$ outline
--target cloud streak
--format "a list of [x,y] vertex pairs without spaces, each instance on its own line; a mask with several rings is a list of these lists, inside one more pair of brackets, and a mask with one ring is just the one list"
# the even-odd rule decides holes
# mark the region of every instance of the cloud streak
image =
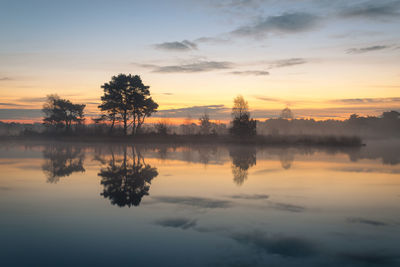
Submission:
[[291,58],[287,59],[279,60],[271,62],[269,68],[273,69],[274,68],[290,67],[292,66],[306,64],[307,62],[307,60],[303,58]]
[[217,70],[230,69],[235,65],[231,62],[225,61],[196,61],[196,62],[184,64],[161,66],[149,64],[143,64],[140,66],[147,68],[151,68],[152,72],[161,73],[188,73],[205,72]]
[[160,110],[154,115],[157,117],[165,117],[178,118],[185,117],[189,115],[195,117],[199,117],[206,112],[208,114],[214,118],[227,117],[225,116],[229,115],[230,109],[226,107],[223,105],[206,105],[204,106],[194,106],[185,108]]
[[262,71],[250,70],[248,71],[237,71],[229,72],[229,74],[245,76],[253,75],[254,76],[266,76],[270,74],[268,71]]
[[161,219],[155,222],[156,224],[164,227],[179,228],[184,230],[195,227],[197,223],[196,224],[196,220],[192,220],[184,218],[164,218],[166,219]]
[[395,18],[400,15],[399,11],[400,7],[400,1],[372,1],[361,3],[356,5],[350,6],[343,8],[340,12],[340,16],[347,18],[365,18],[369,19],[384,18]]
[[233,199],[237,199],[254,200],[261,200],[268,199],[269,197],[269,195],[262,194],[258,194],[250,195],[240,194],[242,195],[232,195],[231,198]]
[[383,222],[379,221],[373,220],[362,218],[347,218],[347,222],[352,223],[364,224],[374,226],[386,226],[387,224]]
[[193,42],[186,40],[184,40],[180,42],[177,41],[173,42],[166,42],[154,45],[155,47],[155,48],[163,50],[172,51],[184,51],[197,50],[197,44]]
[[154,199],[158,201],[163,203],[174,204],[189,206],[200,208],[207,208],[211,209],[216,208],[227,208],[231,206],[232,206],[232,202],[230,201],[214,199],[197,197],[188,197],[182,196],[184,197],[165,196],[162,196],[158,197],[154,197]]
[[247,233],[238,233],[232,234],[232,238],[238,242],[252,245],[264,252],[271,254],[279,255],[283,257],[301,258],[313,256],[318,254],[315,245],[309,241],[304,239],[295,237],[275,236],[269,236],[264,233],[259,231]]
[[310,30],[314,28],[319,24],[320,20],[318,16],[308,13],[298,12],[293,13],[284,13],[280,15],[276,16],[271,16],[261,19],[255,23],[251,25],[242,26],[231,32],[231,34],[237,36],[264,37],[270,33],[281,33],[290,34],[302,32]]
[[371,52],[382,50],[384,50],[390,48],[390,46],[384,45],[377,45],[373,46],[358,48],[351,48],[346,50],[346,53],[349,54],[359,54]]

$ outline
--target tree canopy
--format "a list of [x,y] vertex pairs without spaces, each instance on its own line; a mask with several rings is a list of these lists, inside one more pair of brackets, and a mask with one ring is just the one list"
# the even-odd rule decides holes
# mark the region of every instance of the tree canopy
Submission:
[[84,109],[86,105],[82,104],[74,104],[70,101],[66,99],[62,99],[57,95],[47,95],[47,100],[43,106],[42,110],[45,115],[43,123],[48,126],[53,126],[57,128],[65,128],[66,131],[69,131],[73,123],[81,124],[84,120]]
[[139,75],[124,74],[120,74],[112,77],[111,81],[102,85],[105,94],[101,98],[102,104],[98,106],[103,113],[102,119],[111,121],[111,131],[116,121],[121,121],[123,124],[124,134],[126,135],[130,126],[132,129],[132,134],[135,135],[140,129],[145,120],[145,118],[151,116],[151,114],[157,111],[158,105],[151,97],[150,94],[149,86],[144,85]]
[[232,115],[233,119],[232,123],[232,127],[230,130],[231,134],[241,137],[252,136],[256,134],[256,121],[250,118],[250,113],[248,109],[248,105],[247,101],[245,101],[243,97],[239,95],[234,100],[234,104],[232,110]]

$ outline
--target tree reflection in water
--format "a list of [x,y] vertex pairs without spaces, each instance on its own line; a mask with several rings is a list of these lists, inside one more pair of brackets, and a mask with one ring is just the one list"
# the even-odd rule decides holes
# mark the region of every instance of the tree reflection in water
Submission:
[[279,157],[281,164],[282,168],[286,170],[290,169],[294,160],[294,154],[292,150],[290,149],[283,149],[281,153],[280,152]]
[[47,178],[47,182],[52,183],[57,183],[60,179],[62,177],[68,176],[75,172],[85,172],[83,165],[85,154],[83,149],[79,147],[74,146],[60,145],[52,145],[45,147],[43,152],[43,156],[46,162],[42,166],[42,171],[46,174]]
[[248,174],[248,169],[254,165],[256,164],[256,149],[253,147],[247,146],[245,147],[233,147],[229,149],[229,154],[232,159],[232,173],[234,177],[234,181],[238,186],[242,185],[247,178]]
[[101,178],[101,183],[104,187],[103,192],[100,194],[105,198],[110,199],[111,203],[120,207],[129,206],[127,207],[138,206],[145,195],[149,195],[149,191],[151,182],[158,174],[157,169],[145,163],[144,159],[138,151],[136,151],[135,147],[131,147],[131,155],[128,156],[126,145],[123,149],[123,157],[121,161],[116,160],[113,151],[111,160],[109,162],[107,167],[101,169],[98,174]]

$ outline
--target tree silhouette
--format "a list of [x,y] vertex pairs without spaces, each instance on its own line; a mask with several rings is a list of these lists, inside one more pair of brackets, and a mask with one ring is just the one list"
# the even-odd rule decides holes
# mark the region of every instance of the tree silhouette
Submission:
[[248,169],[254,165],[256,164],[256,151],[254,147],[233,147],[229,149],[229,154],[232,159],[232,171],[234,178],[234,182],[238,185],[242,185],[247,178],[248,174]]
[[110,199],[111,203],[120,207],[128,206],[129,207],[139,205],[143,196],[148,195],[150,187],[151,181],[154,178],[158,175],[157,169],[145,163],[143,157],[139,154],[133,146],[132,151],[131,164],[129,161],[127,154],[127,148],[125,145],[124,149],[122,162],[118,164],[112,152],[112,158],[106,168],[102,168],[98,174],[101,178],[101,183],[104,187],[103,192],[100,194],[105,198]]
[[83,165],[85,154],[81,148],[77,147],[62,145],[58,145],[56,146],[52,145],[45,148],[43,152],[43,156],[46,162],[42,165],[42,169],[47,177],[47,182],[52,183],[57,183],[61,177],[68,176],[75,172],[85,172]]
[[256,133],[256,121],[250,118],[250,113],[248,109],[248,105],[247,101],[245,101],[243,97],[239,95],[234,100],[234,104],[232,110],[232,115],[233,119],[232,123],[232,127],[230,130],[231,134],[236,136],[243,137],[254,136]]
[[145,120],[145,118],[151,116],[152,113],[156,112],[158,105],[150,96],[149,86],[144,85],[139,75],[130,75],[120,74],[117,76],[113,76],[110,82],[103,84],[102,87],[104,91],[104,94],[101,98],[102,104],[98,106],[103,113],[102,119],[111,121],[111,131],[116,121],[122,121],[124,134],[127,135],[128,127],[132,125],[132,134],[135,135],[140,129]]
[[211,132],[211,128],[212,126],[209,117],[209,115],[205,113],[206,114],[202,115],[199,119],[200,125],[200,133],[204,135],[209,135]]
[[281,111],[280,118],[283,119],[289,120],[287,119],[293,119],[294,117],[293,112],[287,107]]
[[70,130],[72,123],[76,123],[81,124],[84,120],[84,116],[83,111],[86,105],[82,104],[74,104],[70,101],[65,99],[61,99],[58,95],[49,95],[46,102],[43,106],[42,110],[45,115],[43,121],[45,125],[49,126],[53,126],[57,128],[65,128],[66,132]]

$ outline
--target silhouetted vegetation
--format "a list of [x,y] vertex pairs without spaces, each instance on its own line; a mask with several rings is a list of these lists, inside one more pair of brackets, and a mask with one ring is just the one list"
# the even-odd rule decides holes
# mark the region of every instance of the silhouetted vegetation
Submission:
[[152,179],[158,175],[157,169],[145,163],[144,159],[134,147],[131,148],[131,157],[128,156],[127,147],[124,145],[123,152],[123,156],[122,160],[117,160],[112,152],[112,157],[107,166],[107,167],[101,169],[98,174],[101,178],[101,183],[104,187],[103,192],[100,194],[105,198],[109,198],[112,204],[121,207],[126,206],[130,207],[139,205],[144,195],[148,195]]
[[65,129],[66,132],[70,131],[72,124],[81,124],[84,120],[84,109],[86,105],[82,104],[74,104],[68,100],[59,98],[59,96],[55,95],[49,95],[46,102],[43,106],[42,110],[45,115],[43,122],[46,127],[57,129]]
[[[144,125],[145,119],[157,111],[158,105],[150,95],[149,86],[144,85],[139,75],[122,74],[112,77],[111,81],[102,85],[104,93],[101,99],[102,103],[98,106],[102,114],[97,118],[92,119],[94,123],[84,125],[84,104],[75,104],[66,99],[62,99],[56,95],[50,95],[43,107],[44,117],[43,122],[45,127],[41,128],[37,125],[0,122],[0,135],[7,136],[19,135],[23,137],[37,138],[46,137],[85,141],[128,141],[168,143],[215,143],[238,144],[267,145],[317,145],[340,146],[358,146],[362,145],[361,137],[400,137],[400,113],[396,111],[384,112],[380,117],[362,117],[355,114],[351,115],[349,119],[344,121],[334,120],[315,121],[314,119],[296,119],[292,111],[288,108],[283,109],[279,118],[262,121],[251,118],[248,103],[242,96],[237,96],[234,100],[230,125],[213,121],[207,113],[201,116],[196,124],[189,116],[183,125],[169,125],[164,118],[157,123]],[[127,137],[128,133],[132,133],[132,140]]]
[[200,134],[205,135],[209,135],[211,134],[212,124],[211,124],[209,115],[205,113],[204,115],[199,118],[200,132]]
[[275,136],[280,135],[309,135],[325,136],[329,135],[344,136],[359,136],[364,138],[385,137],[400,137],[400,113],[396,111],[392,111],[388,112],[384,112],[381,116],[377,117],[372,116],[364,117],[354,114],[347,120],[342,121],[338,120],[330,120],[316,121],[313,119],[284,119],[280,118],[276,119],[268,119],[263,122],[257,122],[257,131],[259,135],[271,135]]
[[230,130],[230,134],[240,137],[247,137],[256,135],[256,121],[250,118],[250,113],[248,109],[248,104],[242,96],[237,96],[234,100],[234,104],[232,110],[232,126]]
[[117,76],[113,76],[110,82],[106,83],[102,86],[104,94],[101,98],[102,103],[99,107],[104,114],[97,120],[107,120],[111,122],[110,131],[112,131],[116,122],[123,122],[123,132],[127,136],[128,128],[131,124],[132,135],[135,135],[140,129],[144,122],[146,117],[148,117],[157,110],[158,106],[150,96],[149,86],[144,85],[139,75],[130,75],[120,74]]

